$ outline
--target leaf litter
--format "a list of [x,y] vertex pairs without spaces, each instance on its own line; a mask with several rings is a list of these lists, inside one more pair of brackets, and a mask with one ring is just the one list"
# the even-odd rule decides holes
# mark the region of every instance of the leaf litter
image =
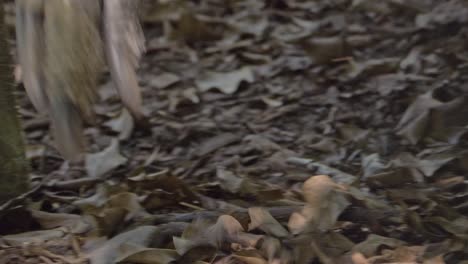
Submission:
[[0,263],[244,263],[248,264],[319,263],[468,263],[468,192],[467,113],[466,92],[468,51],[466,46],[468,7],[464,1],[370,1],[282,1],[146,1],[142,19],[148,41],[140,72],[145,110],[151,118],[151,132],[141,132],[104,82],[100,91],[101,101],[95,106],[98,122],[85,130],[89,145],[84,166],[85,178],[63,181],[54,178],[65,162],[54,149],[46,118],[36,114],[20,89],[20,106],[34,182],[38,187],[27,200],[21,196],[0,208]]

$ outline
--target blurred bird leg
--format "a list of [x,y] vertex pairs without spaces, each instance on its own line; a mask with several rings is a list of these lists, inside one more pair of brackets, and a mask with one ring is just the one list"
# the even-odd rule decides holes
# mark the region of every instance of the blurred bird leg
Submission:
[[42,26],[43,22],[44,0],[38,0],[32,1],[28,0],[16,0],[16,28],[17,46],[18,60],[21,67],[24,86],[29,97],[35,108],[41,112],[46,112],[48,108],[48,101],[45,89],[45,72],[42,64],[45,58],[44,48],[45,44],[43,27]]
[[144,122],[144,115],[142,109],[142,100],[136,72],[139,60],[143,52],[145,51],[144,42],[145,41],[142,29],[139,23],[137,10],[139,1],[133,0],[104,0],[104,27],[105,48],[108,64],[114,84],[118,91],[123,102],[137,122]]

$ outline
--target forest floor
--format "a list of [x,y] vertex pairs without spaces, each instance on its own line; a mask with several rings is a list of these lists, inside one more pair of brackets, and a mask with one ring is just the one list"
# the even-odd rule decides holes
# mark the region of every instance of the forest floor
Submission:
[[293,263],[355,263],[468,263],[468,96],[468,5],[462,1],[420,0],[416,1],[328,0],[313,1],[285,0],[192,1],[174,0],[148,4],[143,19],[148,47],[139,72],[146,112],[150,118],[151,133],[137,131],[128,113],[124,111],[111,83],[105,80],[99,92],[101,100],[95,108],[99,121],[85,130],[88,143],[85,170],[88,177],[75,180],[60,181],[60,174],[67,170],[67,165],[54,148],[47,117],[38,116],[22,91],[20,106],[32,169],[32,180],[40,187],[31,195],[28,207],[1,208],[0,263],[216,263],[274,264]]

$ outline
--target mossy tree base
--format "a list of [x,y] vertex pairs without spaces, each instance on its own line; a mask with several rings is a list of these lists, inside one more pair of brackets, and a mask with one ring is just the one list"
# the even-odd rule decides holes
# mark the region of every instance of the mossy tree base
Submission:
[[[15,89],[13,75],[12,61],[9,52],[9,47],[7,41],[7,31],[4,19],[4,9],[0,7],[0,124],[1,122],[0,131],[0,204],[28,190],[28,165],[25,156],[25,151],[21,128],[16,107],[16,101],[14,93]],[[0,0],[0,5],[3,5],[3,1]]]

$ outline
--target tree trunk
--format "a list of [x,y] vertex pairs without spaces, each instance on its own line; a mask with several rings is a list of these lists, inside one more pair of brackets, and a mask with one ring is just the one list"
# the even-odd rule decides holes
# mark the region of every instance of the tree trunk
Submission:
[[16,99],[14,93],[15,88],[14,83],[12,61],[9,52],[9,48],[7,40],[7,32],[4,17],[3,0],[0,0],[0,120],[1,124],[0,131],[0,204],[9,199],[14,197],[28,190],[28,179],[27,175],[28,169],[28,165],[25,156],[25,151],[20,124],[16,107]]

